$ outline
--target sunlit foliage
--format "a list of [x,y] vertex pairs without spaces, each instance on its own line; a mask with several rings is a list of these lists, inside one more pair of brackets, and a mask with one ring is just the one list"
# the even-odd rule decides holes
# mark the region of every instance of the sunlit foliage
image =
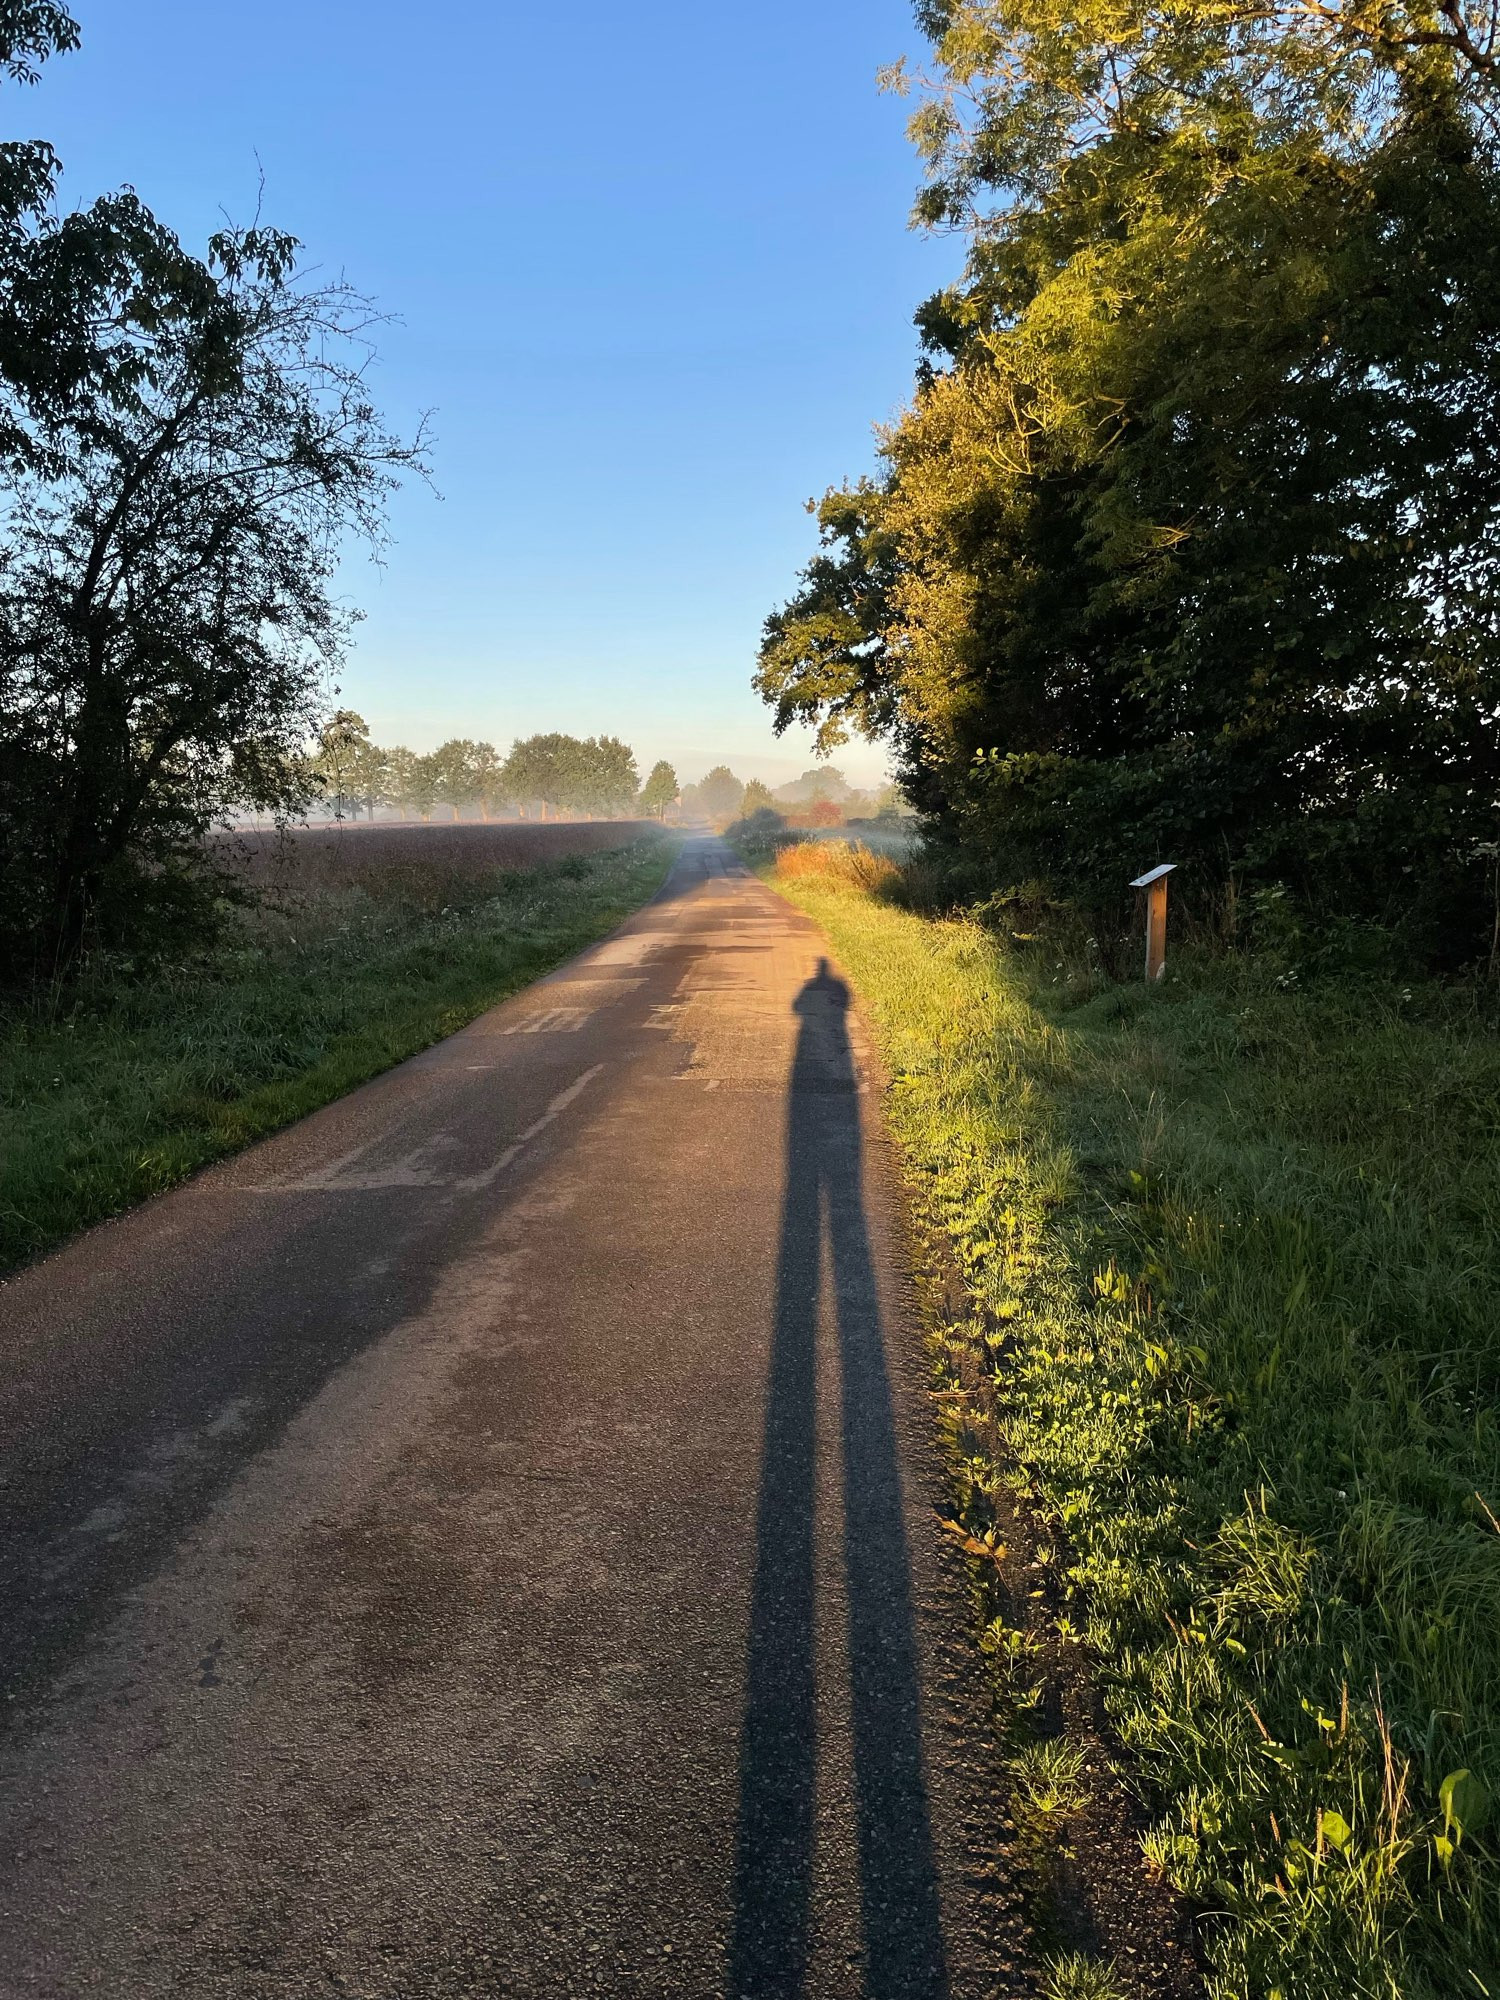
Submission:
[[1094,904],[1143,864],[1174,858],[1199,909],[1229,907],[1229,884],[1284,881],[1303,896],[1409,926],[1416,942],[1461,958],[1478,950],[1487,926],[1484,867],[1500,790],[1495,671],[1500,590],[1500,192],[1490,119],[1495,81],[1488,20],[1457,10],[1023,2],[1000,8],[960,0],[921,9],[936,55],[912,128],[928,172],[918,216],[968,235],[965,279],[918,315],[927,356],[914,404],[884,439],[884,477],[827,495],[819,511],[824,544],[793,601],[769,619],[757,682],[782,724],[808,721],[828,747],[852,730],[893,739],[913,801],[1013,878],[1042,874]]

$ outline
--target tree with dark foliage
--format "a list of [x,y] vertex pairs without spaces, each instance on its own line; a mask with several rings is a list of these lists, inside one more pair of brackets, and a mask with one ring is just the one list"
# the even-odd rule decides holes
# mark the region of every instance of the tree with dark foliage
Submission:
[[[301,748],[316,726],[352,617],[331,596],[334,568],[349,532],[378,542],[387,492],[423,449],[392,436],[374,410],[364,381],[372,308],[349,287],[311,285],[298,274],[295,239],[263,226],[221,231],[197,259],[128,191],[61,218],[50,207],[57,164],[40,144],[0,155],[0,445],[7,467],[0,499],[0,837],[8,858],[0,900],[0,956],[14,979],[66,973],[90,939],[135,944],[171,937],[210,907],[216,888],[203,836],[240,808],[288,812],[305,803],[310,774]],[[0,15],[0,59],[16,77],[77,34],[53,7],[13,4]]]

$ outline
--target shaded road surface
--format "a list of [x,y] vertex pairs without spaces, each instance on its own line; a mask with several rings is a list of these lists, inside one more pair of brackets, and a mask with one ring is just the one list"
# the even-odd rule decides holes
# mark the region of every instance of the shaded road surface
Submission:
[[0,1995],[159,1996],[754,1995],[936,2000],[1020,1989],[1012,1895],[997,1868],[977,1693],[962,1662],[963,1582],[940,1543],[925,1374],[850,996],[811,929],[710,840],[689,843],[664,894],[614,937],[417,1060],[0,1287],[0,1630],[8,1726],[0,1743]]

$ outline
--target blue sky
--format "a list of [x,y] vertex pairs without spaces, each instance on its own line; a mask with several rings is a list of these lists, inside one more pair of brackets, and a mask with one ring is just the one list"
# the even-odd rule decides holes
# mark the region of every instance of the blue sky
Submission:
[[[382,334],[377,396],[399,428],[434,410],[436,499],[416,487],[397,500],[385,570],[350,568],[348,589],[367,612],[343,687],[380,739],[426,748],[452,733],[508,740],[541,728],[625,735],[644,766],[667,755],[686,780],[719,759],[776,783],[810,762],[805,737],[776,740],[748,683],[761,619],[790,589],[814,542],[803,501],[873,463],[872,425],[895,414],[911,386],[914,306],[956,269],[959,247],[905,227],[918,169],[903,134],[906,106],[875,91],[876,67],[919,46],[907,0],[759,0],[750,8],[592,0],[554,9],[464,0],[425,11],[380,0],[75,0],[84,50],[49,65],[37,90],[8,100],[14,129],[53,140],[71,205],[124,181],[195,245],[228,214],[248,220],[264,173],[266,217],[303,238],[310,262],[346,275],[401,320]],[[837,760],[857,782],[879,776],[880,751],[853,746]]]

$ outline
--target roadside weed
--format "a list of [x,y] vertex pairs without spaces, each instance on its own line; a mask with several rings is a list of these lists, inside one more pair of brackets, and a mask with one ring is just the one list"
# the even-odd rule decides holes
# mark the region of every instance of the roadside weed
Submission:
[[1043,2000],[1123,2000],[1114,1966],[1110,1962],[1079,1953],[1072,1953],[1053,1958],[1044,1970]]
[[1083,1796],[1081,1779],[1086,1757],[1082,1748],[1062,1738],[1052,1738],[1027,1746],[1016,1754],[1011,1766],[1021,1797],[1032,1810],[1043,1815],[1065,1813],[1077,1807]]

